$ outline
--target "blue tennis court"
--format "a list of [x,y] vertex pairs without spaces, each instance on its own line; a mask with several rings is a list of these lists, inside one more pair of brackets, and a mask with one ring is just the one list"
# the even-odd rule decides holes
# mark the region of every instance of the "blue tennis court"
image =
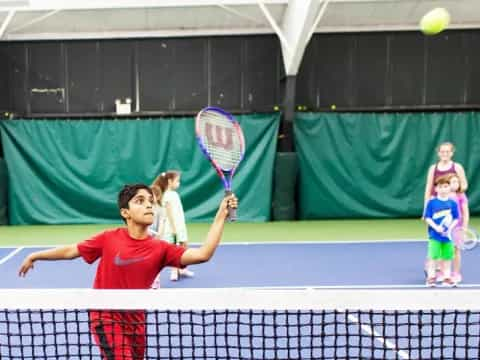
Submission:
[[[426,243],[422,241],[373,241],[369,242],[282,243],[232,244],[221,246],[212,260],[208,263],[191,267],[195,272],[194,278],[171,282],[168,277],[168,269],[163,270],[161,286],[165,288],[271,287],[383,287],[387,288],[404,287],[424,287],[423,265],[426,251]],[[80,259],[62,262],[39,262],[26,278],[20,278],[16,275],[22,260],[30,252],[41,250],[42,247],[26,247],[21,249],[11,248],[0,248],[1,261],[14,251],[18,251],[0,266],[3,275],[2,288],[88,288],[92,286],[96,265],[88,265]],[[477,265],[480,261],[480,252],[474,250],[463,254],[463,270],[464,280],[462,286],[469,287],[480,287],[480,271]]]
[[[289,311],[240,311],[236,310],[204,311],[149,311],[147,318],[147,342],[146,359],[340,359],[346,358],[399,359],[433,358],[470,359],[479,357],[479,351],[473,349],[472,342],[480,339],[480,316],[479,312],[411,311],[358,311],[354,309],[333,311]],[[221,246],[211,262],[193,267],[196,277],[173,282],[168,279],[168,269],[163,271],[162,288],[276,288],[287,296],[295,288],[309,287],[326,288],[397,288],[400,300],[403,288],[424,288],[423,264],[426,245],[424,241],[373,241],[368,242],[284,243],[230,244]],[[18,312],[1,314],[0,334],[13,333],[22,330],[22,336],[9,336],[9,347],[2,347],[2,358],[82,358],[82,354],[88,354],[88,358],[99,358],[98,349],[91,343],[87,314],[65,311],[42,314],[33,314]],[[29,253],[46,247],[27,247],[23,248],[0,248],[0,266],[3,275],[2,288],[91,288],[96,266],[89,266],[80,259],[62,262],[40,262],[26,278],[19,278],[16,273],[22,260]],[[470,251],[464,255],[464,283],[460,286],[471,288],[480,287],[480,273],[475,265],[480,261],[480,252]],[[30,345],[40,341],[40,337],[49,339],[52,344],[48,346],[34,347]],[[17,324],[6,329],[6,318],[11,323]]]

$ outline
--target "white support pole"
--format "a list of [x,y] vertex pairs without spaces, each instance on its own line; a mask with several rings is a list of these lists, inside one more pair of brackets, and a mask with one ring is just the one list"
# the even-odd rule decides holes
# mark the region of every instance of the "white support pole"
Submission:
[[15,10],[10,10],[7,15],[0,28],[0,39],[4,37],[3,36],[8,26],[13,18],[15,14]]
[[284,14],[282,25],[282,30],[289,44],[291,44],[291,49],[290,53],[284,53],[283,56],[286,76],[295,76],[298,72],[299,67],[309,39],[308,36],[317,16],[320,6],[320,0],[290,0],[287,8]]
[[280,28],[262,0],[258,0],[258,4],[262,11],[272,27],[279,38],[285,51],[289,54],[291,54],[291,47],[281,28]]
[[321,9],[320,10],[307,36],[306,40],[307,44],[309,42],[319,23],[323,16],[326,11],[328,5],[330,1],[331,0],[323,0]]

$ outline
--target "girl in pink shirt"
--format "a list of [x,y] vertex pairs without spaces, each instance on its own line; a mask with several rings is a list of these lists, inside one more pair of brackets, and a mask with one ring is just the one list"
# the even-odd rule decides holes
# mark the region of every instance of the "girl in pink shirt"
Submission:
[[[459,215],[459,220],[457,226],[468,227],[469,219],[469,213],[468,200],[463,188],[462,183],[460,177],[456,174],[452,174],[449,176],[452,193],[452,199],[456,201],[458,205]],[[453,264],[453,269],[452,278],[455,283],[458,283],[462,281],[461,271],[461,250],[457,247],[455,247],[455,252]]]

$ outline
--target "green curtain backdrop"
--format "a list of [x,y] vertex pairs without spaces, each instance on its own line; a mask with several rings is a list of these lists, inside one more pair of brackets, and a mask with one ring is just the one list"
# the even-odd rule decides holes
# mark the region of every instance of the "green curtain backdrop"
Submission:
[[[183,118],[128,120],[10,120],[0,122],[0,127],[9,179],[9,215],[11,224],[112,223],[120,220],[116,204],[117,193],[124,183],[143,182],[149,184],[162,171],[174,169],[182,171],[182,184],[178,192],[182,198],[188,221],[207,221],[212,218],[223,194],[221,183],[210,164],[198,149],[194,132],[194,118]],[[275,155],[279,113],[271,114],[245,115],[237,117],[245,133],[247,153],[233,181],[234,190],[238,195],[241,203],[238,215],[240,221],[267,221],[270,216],[272,174]]]
[[478,187],[480,160],[480,114],[471,112],[459,113],[401,113],[391,114],[369,113],[297,113],[295,123],[295,139],[299,162],[299,215],[301,219],[336,218],[399,217],[421,217],[425,184],[428,167],[437,160],[436,148],[441,142],[450,141],[457,145],[454,160],[461,163],[465,168],[470,187],[468,193],[472,213],[480,213],[480,191]]
[[0,225],[8,224],[8,214],[7,210],[8,200],[7,202],[8,196],[8,185],[7,168],[5,160],[2,158],[0,158]]

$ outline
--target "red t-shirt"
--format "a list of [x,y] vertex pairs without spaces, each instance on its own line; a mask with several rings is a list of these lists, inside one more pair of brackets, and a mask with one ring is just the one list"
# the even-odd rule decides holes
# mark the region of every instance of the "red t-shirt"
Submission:
[[[186,249],[151,237],[141,240],[130,237],[126,228],[119,228],[101,233],[88,240],[78,243],[77,247],[83,259],[90,264],[100,258],[93,287],[97,289],[149,289],[159,271],[165,266],[182,267],[180,259]],[[136,351],[143,354],[145,341],[144,336],[146,329],[146,315],[144,310],[117,311],[96,309],[89,309],[89,316],[92,331],[98,344],[102,347],[101,340],[107,333],[110,337],[109,346],[116,351],[125,347],[127,342],[123,336],[134,334],[139,337],[138,344],[128,351]],[[127,350],[121,350],[122,354]]]
[[182,267],[180,259],[186,249],[152,237],[141,240],[130,237],[126,228],[118,228],[113,230],[108,230],[95,236],[88,240],[78,243],[77,247],[83,259],[90,264],[100,258],[93,287],[97,289],[149,289],[156,276],[164,266]]

